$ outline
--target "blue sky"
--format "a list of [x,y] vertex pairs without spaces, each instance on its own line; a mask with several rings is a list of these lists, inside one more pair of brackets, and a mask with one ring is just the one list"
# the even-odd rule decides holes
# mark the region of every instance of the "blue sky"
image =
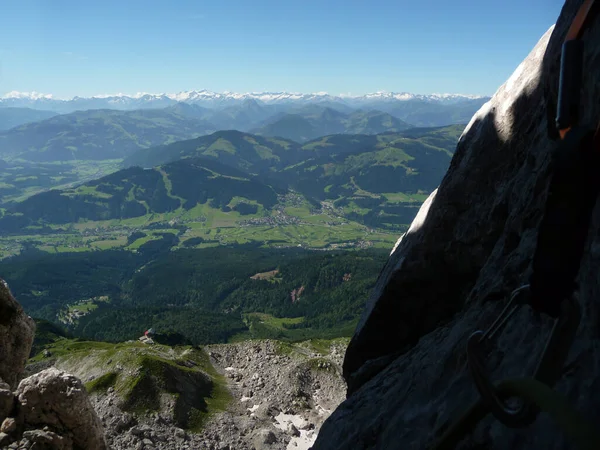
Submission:
[[89,1],[85,0],[9,0],[0,2],[0,96],[10,91],[36,91],[64,97],[112,93],[163,92],[204,89],[220,92],[277,91],[351,93],[356,95],[378,91],[412,92],[424,94],[438,92],[478,94],[492,94],[506,79],[556,19],[563,4],[561,0],[273,0],[118,0]]

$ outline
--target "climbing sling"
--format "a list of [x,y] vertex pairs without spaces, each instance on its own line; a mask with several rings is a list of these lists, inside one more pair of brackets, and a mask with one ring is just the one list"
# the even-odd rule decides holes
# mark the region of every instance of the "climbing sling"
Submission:
[[[541,411],[548,413],[581,449],[600,449],[600,433],[577,412],[570,407],[564,396],[553,390],[553,385],[561,378],[566,360],[580,321],[580,307],[573,294],[577,287],[575,282],[583,255],[592,213],[600,190],[600,126],[595,130],[579,124],[580,95],[583,72],[583,31],[598,13],[600,5],[592,0],[585,0],[573,20],[562,47],[559,90],[556,121],[560,142],[552,157],[551,167],[552,175],[532,265],[532,274],[528,284],[513,291],[509,302],[497,319],[486,332],[477,331],[470,336],[467,343],[467,358],[470,372],[480,397],[458,420],[444,431],[431,448],[436,450],[453,449],[489,412],[506,427],[521,428],[533,423]],[[526,302],[534,310],[550,316],[555,322],[533,377],[507,380],[494,384],[486,374],[483,360],[486,346],[504,327],[512,315]],[[507,404],[507,399],[520,399],[520,406],[512,407]]]

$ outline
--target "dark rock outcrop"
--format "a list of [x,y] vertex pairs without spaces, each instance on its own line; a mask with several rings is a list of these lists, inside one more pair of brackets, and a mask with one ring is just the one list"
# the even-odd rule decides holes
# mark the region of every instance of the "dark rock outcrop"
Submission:
[[22,374],[32,346],[35,330],[35,323],[23,310],[19,303],[13,297],[6,282],[0,279],[0,379],[8,383],[11,387],[15,387],[19,380]]
[[0,422],[9,416],[12,412],[14,408],[15,400],[14,396],[8,384],[3,382],[0,379]]
[[[456,418],[456,413],[478,397],[465,365],[465,341],[474,330],[486,328],[496,318],[511,290],[528,282],[549,181],[551,151],[557,145],[554,121],[562,41],[582,0],[567,0],[557,21],[508,80],[473,118],[461,137],[449,169],[437,191],[426,201],[408,233],[400,239],[379,279],[346,354],[343,368],[349,395],[324,424],[313,450],[379,448],[385,449],[426,448],[437,428]],[[568,363],[570,370],[555,387],[593,423],[600,423],[600,347],[597,342],[600,335],[600,204],[596,204],[579,276],[579,300],[584,315]],[[493,379],[531,374],[552,322],[522,309],[499,340]],[[543,413],[532,426],[518,430],[508,429],[489,417],[481,422],[460,448],[529,449],[573,449],[573,444]],[[600,18],[584,34],[585,49],[581,123],[595,126],[600,118]]]

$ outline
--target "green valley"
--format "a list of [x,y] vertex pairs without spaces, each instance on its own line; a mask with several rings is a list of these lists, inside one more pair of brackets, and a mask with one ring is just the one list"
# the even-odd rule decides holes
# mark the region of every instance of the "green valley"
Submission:
[[[88,160],[72,163],[49,161],[28,162],[10,157],[5,161],[0,190],[4,200],[0,213],[0,272],[29,313],[67,328],[71,334],[88,339],[118,342],[135,338],[151,326],[161,332],[172,345],[233,342],[250,338],[268,338],[291,341],[351,335],[378,274],[398,236],[407,229],[423,201],[439,183],[450,162],[463,125],[421,128],[375,134],[339,134],[323,136],[301,144],[281,137],[266,137],[230,130],[163,145],[134,149],[125,158]],[[183,108],[172,108],[172,115]]]
[[[5,206],[0,219],[0,250],[3,256],[15,255],[22,248],[34,248],[49,252],[89,251],[121,248],[137,252],[154,246],[167,245],[171,248],[201,248],[219,245],[250,244],[269,247],[342,248],[390,247],[400,232],[407,228],[427,195],[437,186],[451,159],[453,147],[463,127],[459,125],[441,128],[408,130],[404,132],[375,135],[338,135],[323,137],[300,146],[292,141],[255,136],[234,131],[223,132],[138,153],[138,157],[151,157],[160,149],[160,159],[176,159],[150,169],[130,167],[80,185],[60,190],[53,189]],[[142,237],[131,240],[136,232]]]

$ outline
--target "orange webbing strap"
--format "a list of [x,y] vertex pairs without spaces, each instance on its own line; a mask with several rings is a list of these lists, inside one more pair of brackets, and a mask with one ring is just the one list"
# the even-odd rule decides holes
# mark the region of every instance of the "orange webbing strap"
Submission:
[[[583,32],[589,24],[597,10],[598,5],[595,4],[595,0],[584,0],[584,1],[573,20],[565,38],[564,42],[580,39]],[[560,139],[564,139],[568,131],[570,131],[575,124],[571,124],[571,125],[559,130]],[[596,134],[597,138],[599,135],[600,127]],[[595,5],[597,9],[593,11]]]
[[585,0],[573,20],[566,36],[565,41],[577,39],[580,39],[583,31],[588,24],[592,16],[590,13],[594,4],[594,0]]

